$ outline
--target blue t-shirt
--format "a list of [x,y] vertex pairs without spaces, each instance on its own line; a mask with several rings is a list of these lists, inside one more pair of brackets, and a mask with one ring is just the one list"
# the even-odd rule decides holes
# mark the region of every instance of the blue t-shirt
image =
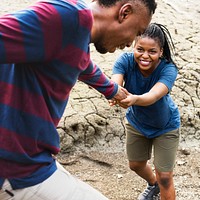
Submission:
[[[149,138],[153,138],[160,135],[172,130],[176,129],[180,127],[180,116],[177,105],[173,101],[169,93],[153,104],[148,106],[139,106],[133,105],[127,109],[126,117],[129,123],[142,134]],[[137,64],[134,59],[134,53],[123,53],[118,59],[115,64],[113,70],[113,74],[122,74],[124,77],[124,86],[131,94],[141,95],[150,91],[150,90],[157,82],[161,82],[167,86],[169,91],[171,90],[177,76],[177,69],[174,64],[168,62],[163,58],[160,63],[150,76],[144,77],[140,71]]]

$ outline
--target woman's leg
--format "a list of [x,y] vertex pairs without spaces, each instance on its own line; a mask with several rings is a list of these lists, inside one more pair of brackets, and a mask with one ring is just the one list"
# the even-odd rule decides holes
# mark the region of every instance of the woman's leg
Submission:
[[159,193],[159,188],[157,184],[156,177],[152,170],[151,166],[148,164],[148,160],[151,158],[152,144],[153,139],[149,139],[142,135],[129,124],[126,124],[126,128],[127,132],[126,139],[127,139],[126,144],[127,155],[129,160],[129,166],[131,170],[132,170],[142,178],[148,182],[147,186],[145,190],[139,195],[138,199],[140,200],[151,199],[156,195]]
[[157,181],[159,185],[160,189],[161,200],[175,200],[175,190],[173,180],[173,170],[176,158],[176,154],[179,142],[179,130],[177,129],[172,131],[171,131],[160,136],[154,139],[153,146],[154,144],[154,165],[155,165]]
[[158,172],[156,169],[156,174],[157,180],[160,190],[160,194],[161,200],[173,200],[177,199],[175,197],[175,189],[173,181],[173,172]]
[[129,161],[129,166],[131,170],[132,170],[142,178],[146,180],[150,185],[154,185],[156,182],[156,177],[152,170],[151,166],[149,165],[147,161],[141,161],[135,162],[137,161],[133,162],[135,161]]

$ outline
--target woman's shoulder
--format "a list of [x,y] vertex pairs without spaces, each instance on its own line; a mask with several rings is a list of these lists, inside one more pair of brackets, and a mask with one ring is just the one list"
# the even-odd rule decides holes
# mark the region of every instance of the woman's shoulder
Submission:
[[162,65],[164,67],[173,67],[177,68],[177,67],[174,63],[170,62],[163,58],[162,57],[160,65]]
[[160,69],[163,70],[168,70],[166,71],[171,70],[169,71],[173,70],[175,72],[179,71],[178,70],[177,66],[173,63],[172,62],[168,62],[166,59],[162,59],[159,65]]
[[120,61],[126,65],[126,67],[131,68],[129,67],[133,67],[135,62],[134,59],[134,54],[131,52],[125,52],[121,54],[119,58]]
[[124,52],[122,53],[121,53],[119,57],[122,59],[129,60],[133,60],[134,58],[134,54],[131,52]]

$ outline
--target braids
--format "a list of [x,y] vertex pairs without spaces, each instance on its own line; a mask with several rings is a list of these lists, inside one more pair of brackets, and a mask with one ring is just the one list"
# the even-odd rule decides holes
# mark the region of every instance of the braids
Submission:
[[172,52],[174,56],[175,54],[175,47],[171,37],[170,33],[167,28],[163,25],[156,23],[151,23],[141,36],[142,37],[148,37],[153,39],[159,42],[160,47],[163,48],[163,56],[168,62],[172,62],[174,65],[175,63],[172,57]]

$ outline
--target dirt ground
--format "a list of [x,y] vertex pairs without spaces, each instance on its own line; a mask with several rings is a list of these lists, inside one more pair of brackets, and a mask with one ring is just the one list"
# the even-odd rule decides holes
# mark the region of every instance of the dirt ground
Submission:
[[[111,200],[136,200],[139,194],[146,186],[146,182],[140,178],[133,172],[129,169],[128,164],[124,150],[125,148],[123,150],[116,145],[110,149],[103,148],[99,149],[89,150],[88,151],[84,148],[76,153],[68,155],[61,155],[57,158],[65,167],[69,171],[76,176],[99,190]],[[200,200],[200,194],[200,143],[188,145],[181,143],[177,154],[177,158],[174,173],[174,182],[177,196],[176,200]],[[188,36],[187,30],[195,33],[194,28],[188,29],[185,24],[192,24],[198,18],[200,11],[196,1],[190,0],[183,0],[179,1],[171,0],[159,0],[158,3],[158,10],[155,16],[156,20],[170,26],[174,27],[173,23],[177,26],[177,30],[182,33],[184,37]],[[178,43],[179,47],[186,45],[185,41]],[[199,37],[196,36],[197,46],[199,43]],[[192,53],[187,55],[190,56],[196,56]],[[182,27],[181,28],[177,25],[182,23]],[[183,25],[183,20],[185,25]]]
[[[144,189],[146,185],[145,181],[140,178],[136,175],[128,168],[128,164],[124,150],[120,150],[116,151],[117,147],[109,149],[100,149],[89,150],[83,149],[74,153],[62,155],[60,154],[57,158],[66,169],[77,177],[91,185],[100,191],[111,200],[136,200],[140,192]],[[174,171],[174,180],[177,196],[177,200],[200,200],[200,168],[199,164],[200,158],[200,146],[194,147],[180,147],[178,152],[176,164]],[[29,0],[18,0],[14,1],[8,0],[1,0],[1,13],[18,9],[30,3]],[[179,5],[183,1],[177,1],[177,9],[180,8]],[[159,3],[159,8],[162,8],[162,1],[158,1]],[[161,20],[168,20],[168,18],[158,18]],[[167,4],[171,1],[165,0],[166,4]],[[187,7],[189,9],[193,3]],[[188,12],[191,14],[196,12]],[[187,1],[188,5],[191,2]],[[163,13],[165,10],[163,7]]]
[[[59,155],[58,159],[64,166],[71,173],[94,187],[99,190],[110,199],[117,200],[136,200],[138,195],[146,186],[146,182],[140,178],[133,172],[128,168],[128,164],[125,152],[121,151],[117,153],[115,150],[105,151],[100,151],[77,151],[76,153],[68,155]],[[177,196],[177,200],[200,200],[200,171],[199,160],[200,150],[197,148],[192,149],[180,148],[178,152],[176,164],[174,172],[174,179],[176,190]],[[149,162],[152,163],[152,160]]]

